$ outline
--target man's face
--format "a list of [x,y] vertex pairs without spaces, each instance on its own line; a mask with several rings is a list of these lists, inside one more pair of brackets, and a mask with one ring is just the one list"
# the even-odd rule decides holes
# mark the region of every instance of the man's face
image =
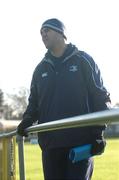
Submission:
[[40,31],[42,37],[43,43],[44,43],[46,48],[50,50],[52,50],[56,43],[59,35],[59,33],[49,28],[45,28],[41,29],[41,33]]

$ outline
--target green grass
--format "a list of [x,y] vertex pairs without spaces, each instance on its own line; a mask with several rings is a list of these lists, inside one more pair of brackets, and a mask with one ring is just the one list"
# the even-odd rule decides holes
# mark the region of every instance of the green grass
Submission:
[[[25,174],[26,180],[43,180],[42,164],[41,161],[41,151],[39,147],[39,145],[27,144],[26,142],[24,148],[25,165]],[[16,162],[17,160],[16,167],[16,180],[19,180],[19,173],[18,160],[18,156],[17,154],[18,150],[15,150],[17,151],[16,154]],[[18,149],[18,147],[16,148]]]
[[[111,140],[107,140],[107,147],[104,154],[100,156],[96,156],[95,159],[95,168],[92,180],[119,180],[119,139],[109,139]],[[40,149],[38,145],[35,145],[25,144],[25,164],[26,180],[43,180],[42,166],[41,161],[41,153]],[[19,180],[18,163],[18,156],[16,156],[17,160],[16,159],[17,163],[16,167],[17,171],[17,176],[16,180]]]
[[95,168],[93,176],[93,180],[119,180],[119,139],[114,139],[116,140],[112,139],[114,140],[108,140],[107,142],[107,146],[104,154],[100,156],[95,157]]

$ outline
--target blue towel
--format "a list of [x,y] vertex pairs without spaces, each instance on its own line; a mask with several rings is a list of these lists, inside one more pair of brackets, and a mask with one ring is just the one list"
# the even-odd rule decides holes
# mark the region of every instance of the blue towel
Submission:
[[69,153],[69,158],[72,162],[73,163],[80,161],[84,159],[86,159],[92,156],[91,153],[91,149],[92,145],[91,144],[87,144],[87,145],[76,147],[71,149]]

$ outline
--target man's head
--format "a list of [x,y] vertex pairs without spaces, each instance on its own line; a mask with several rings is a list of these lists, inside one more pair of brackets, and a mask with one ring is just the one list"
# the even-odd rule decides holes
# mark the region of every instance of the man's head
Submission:
[[41,27],[40,34],[41,32],[42,39],[46,47],[46,48],[50,49],[49,48],[54,45],[57,46],[55,45],[60,43],[58,42],[65,39],[67,39],[65,35],[65,27],[63,23],[59,20],[54,18],[50,19],[49,19],[44,22]]
[[64,32],[65,31],[65,27],[63,23],[59,20],[55,18],[51,18],[53,19],[49,19],[45,21],[42,25],[41,30],[41,32],[43,28],[49,28],[63,35],[64,38],[67,39]]

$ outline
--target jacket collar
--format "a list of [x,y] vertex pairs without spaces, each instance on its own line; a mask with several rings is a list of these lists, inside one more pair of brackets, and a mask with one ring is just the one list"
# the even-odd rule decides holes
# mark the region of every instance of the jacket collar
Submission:
[[[74,45],[70,43],[65,51],[66,51],[63,56],[62,59],[63,57],[62,63],[66,62],[67,61],[73,56],[79,54],[79,52],[78,48]],[[49,51],[48,50],[45,56],[42,61],[43,62],[50,63],[53,67],[54,65],[54,64],[52,60],[51,55]]]

